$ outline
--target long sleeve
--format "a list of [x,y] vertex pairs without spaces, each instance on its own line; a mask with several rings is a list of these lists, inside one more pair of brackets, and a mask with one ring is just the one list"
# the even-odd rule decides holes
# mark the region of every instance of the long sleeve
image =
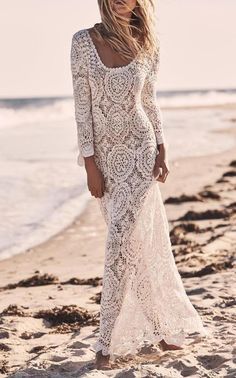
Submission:
[[142,103],[145,111],[153,126],[156,136],[157,144],[165,143],[165,138],[163,128],[163,118],[161,110],[159,105],[157,102],[156,94],[157,80],[157,76],[159,68],[159,53],[156,49],[152,58],[152,62],[150,70],[147,75],[145,79],[144,85],[142,89]]
[[77,128],[78,149],[79,153],[77,159],[77,163],[80,167],[84,165],[84,157],[88,157],[94,155],[93,134],[93,121],[91,109],[92,106],[91,101],[91,92],[88,77],[88,65],[86,44],[80,32],[76,32],[72,38],[70,59],[71,63],[71,69],[73,90],[75,117]]

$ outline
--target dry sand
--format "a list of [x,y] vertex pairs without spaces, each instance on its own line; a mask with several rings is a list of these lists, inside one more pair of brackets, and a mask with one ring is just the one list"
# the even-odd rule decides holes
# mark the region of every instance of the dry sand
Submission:
[[[235,360],[235,292],[235,277],[234,262],[236,243],[236,147],[223,153],[207,156],[179,159],[170,163],[170,173],[165,184],[159,183],[163,199],[166,203],[166,209],[169,222],[173,252],[187,292],[192,303],[196,307],[209,331],[209,336],[193,342],[190,336],[183,350],[163,352],[155,347],[132,358],[120,359],[113,363],[110,370],[101,371],[94,369],[94,353],[90,347],[98,334],[99,304],[103,271],[106,230],[96,198],[91,198],[85,211],[66,229],[46,242],[21,254],[0,262],[1,289],[0,316],[0,377],[189,377],[236,377]],[[235,140],[235,130],[229,128],[229,132]],[[189,197],[181,198],[183,194],[193,197],[191,202]]]

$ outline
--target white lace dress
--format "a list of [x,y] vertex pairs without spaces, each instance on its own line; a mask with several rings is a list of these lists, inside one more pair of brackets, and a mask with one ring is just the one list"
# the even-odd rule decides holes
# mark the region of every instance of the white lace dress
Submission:
[[161,111],[156,101],[156,82],[159,65],[159,55],[158,51],[151,57],[145,56],[144,60],[137,57],[128,64],[122,67],[110,68],[103,63],[90,36],[88,29],[81,29],[73,35],[71,49],[71,66],[79,151],[78,162],[80,166],[84,166],[84,157],[93,156],[104,177],[106,190],[104,196],[98,201],[108,229],[105,253],[105,261],[101,302],[99,336],[92,348],[96,351],[102,350],[103,355],[110,354],[112,360],[117,355],[135,354],[145,342],[156,343],[162,339],[169,343],[181,345],[185,338],[185,334],[195,331],[206,334],[200,317],[187,296],[174,260],[170,242],[168,222],[158,183],[153,176],[153,168],[158,150],[157,145],[164,142]]

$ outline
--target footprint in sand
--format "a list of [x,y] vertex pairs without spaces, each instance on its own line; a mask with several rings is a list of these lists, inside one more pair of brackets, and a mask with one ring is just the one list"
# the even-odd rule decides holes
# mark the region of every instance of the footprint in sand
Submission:
[[202,363],[205,368],[209,370],[218,368],[219,367],[225,362],[229,361],[230,359],[216,354],[215,355],[211,355],[201,356],[196,357],[198,361]]
[[56,362],[60,362],[65,360],[69,357],[63,356],[53,355],[48,358],[50,360],[48,361]]
[[69,345],[68,349],[69,348],[72,349],[76,349],[87,348],[91,345],[84,343],[83,343],[79,341],[74,342],[73,344]]
[[11,350],[11,348],[7,345],[3,343],[0,343],[0,351],[7,352]]
[[180,375],[185,377],[190,376],[198,372],[199,368],[190,364],[189,366],[185,363],[182,361],[178,361],[173,364],[173,362],[166,366],[169,368],[173,368],[180,372],[182,374]]

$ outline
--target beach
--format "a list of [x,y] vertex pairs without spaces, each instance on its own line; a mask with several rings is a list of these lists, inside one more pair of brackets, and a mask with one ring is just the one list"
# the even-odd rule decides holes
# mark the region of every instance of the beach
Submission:
[[[171,241],[176,262],[189,298],[200,314],[209,333],[207,337],[197,338],[188,336],[183,349],[175,351],[161,351],[158,346],[150,346],[142,351],[136,356],[128,356],[113,362],[110,370],[101,371],[94,368],[94,351],[90,348],[98,335],[99,309],[104,263],[104,252],[106,236],[106,227],[96,199],[91,197],[82,213],[66,228],[44,242],[19,254],[0,261],[1,292],[0,311],[0,377],[182,377],[235,377],[235,322],[235,271],[234,267],[236,243],[236,143],[233,147],[222,152],[200,156],[182,157],[171,160],[169,165],[170,173],[165,183],[158,182],[166,209],[170,228]],[[232,140],[236,141],[235,120],[232,119],[231,127],[216,132],[227,134]]]
[[[236,75],[235,23],[236,1],[108,1],[24,1],[0,1],[1,24],[0,108],[0,378],[216,378],[236,378],[236,271]],[[94,179],[87,176],[82,157],[93,152],[105,178],[105,189],[108,195],[103,201],[90,195],[88,184],[94,186]],[[149,179],[157,150],[156,145],[164,141],[169,172],[165,183]],[[101,338],[111,356],[109,368],[100,369],[96,351],[99,347]],[[150,193],[145,192],[150,181]]]

